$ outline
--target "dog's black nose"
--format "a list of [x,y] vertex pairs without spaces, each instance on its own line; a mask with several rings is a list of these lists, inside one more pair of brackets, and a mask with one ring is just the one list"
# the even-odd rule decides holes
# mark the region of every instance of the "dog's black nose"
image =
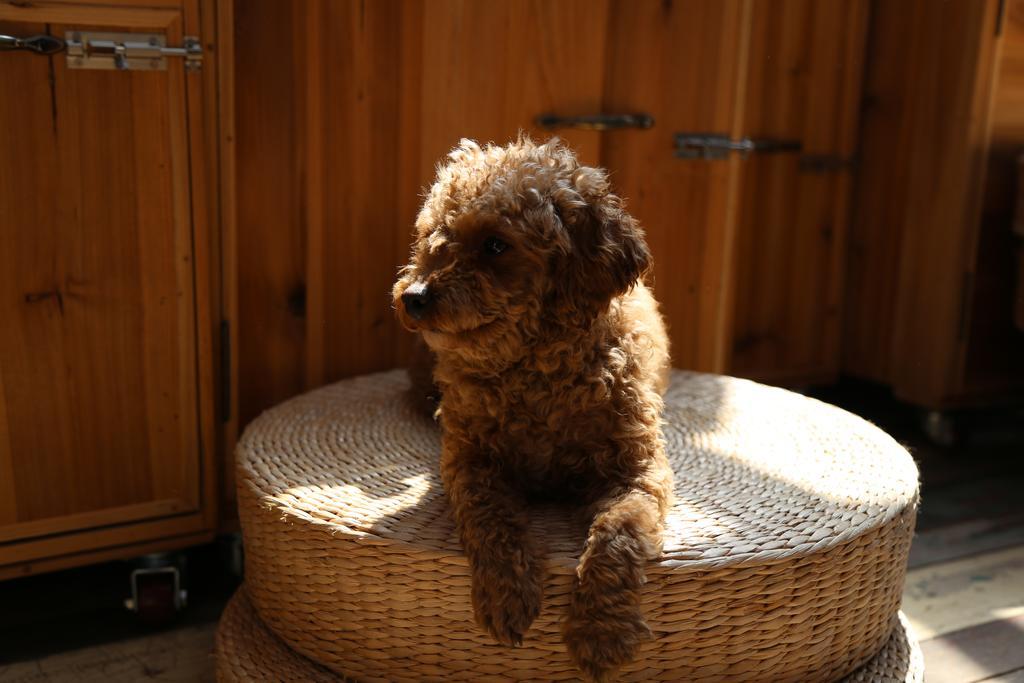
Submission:
[[417,321],[421,319],[428,313],[432,299],[429,289],[425,283],[415,283],[407,288],[401,297],[403,305],[408,315]]

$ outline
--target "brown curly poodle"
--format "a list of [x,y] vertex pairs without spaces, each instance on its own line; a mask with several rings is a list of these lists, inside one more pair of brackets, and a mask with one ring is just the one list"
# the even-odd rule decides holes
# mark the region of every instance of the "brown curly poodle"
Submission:
[[417,219],[412,258],[392,290],[396,309],[404,326],[420,333],[436,357],[433,379],[440,390],[440,418],[443,430],[442,477],[472,574],[472,598],[477,622],[503,644],[517,645],[541,609],[544,561],[528,532],[528,499],[537,493],[575,498],[593,518],[562,635],[576,666],[592,679],[604,681],[635,656],[639,644],[651,635],[639,606],[639,590],[645,579],[645,563],[659,554],[664,519],[673,487],[660,427],[661,395],[667,381],[668,342],[655,299],[642,281],[651,261],[642,231],[611,190],[604,170],[580,165],[572,151],[555,139],[542,145],[523,138],[502,148],[463,140],[441,167]]

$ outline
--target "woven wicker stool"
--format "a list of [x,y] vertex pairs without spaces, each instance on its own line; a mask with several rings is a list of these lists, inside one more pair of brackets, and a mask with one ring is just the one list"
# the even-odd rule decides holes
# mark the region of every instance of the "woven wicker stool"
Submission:
[[[893,635],[917,505],[917,469],[906,451],[876,427],[842,410],[786,391],[726,377],[676,372],[666,398],[665,435],[676,476],[677,500],[668,518],[663,557],[650,564],[642,604],[655,637],[621,673],[621,680],[705,681],[722,680],[808,681],[841,679],[876,657]],[[440,431],[405,399],[407,381],[402,370],[352,379],[300,396],[262,415],[247,430],[237,450],[239,506],[246,548],[247,592],[264,624],[295,651],[329,669],[362,680],[578,680],[559,633],[585,531],[564,508],[533,509],[534,533],[547,549],[548,573],[543,610],[519,648],[500,647],[472,622],[469,573],[450,520],[437,469]]]
[[[294,652],[270,631],[258,617],[244,589],[240,589],[226,608],[217,632],[216,645],[216,676],[219,683],[251,683],[257,681],[272,681],[276,683],[337,683],[346,679]],[[907,624],[901,614],[894,624],[892,634],[879,653],[851,675],[842,680],[846,683],[923,683],[923,660],[920,649],[909,633]]]

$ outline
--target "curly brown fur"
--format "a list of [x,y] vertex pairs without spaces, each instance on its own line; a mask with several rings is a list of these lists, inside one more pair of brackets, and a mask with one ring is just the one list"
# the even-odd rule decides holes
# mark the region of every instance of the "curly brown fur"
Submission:
[[423,413],[431,417],[435,417],[440,402],[440,392],[433,380],[433,370],[435,362],[433,353],[420,336],[416,337],[409,360],[407,371],[410,381],[409,397],[415,407]]
[[671,497],[672,481],[660,428],[661,396],[667,379],[668,343],[656,302],[642,281],[651,260],[641,229],[610,190],[605,171],[580,165],[572,152],[555,140],[541,145],[524,138],[503,148],[464,140],[442,165],[417,220],[412,257],[393,289],[397,312],[405,327],[420,332],[436,356],[434,378],[441,391],[440,413],[443,430],[442,477],[472,573],[474,609],[478,623],[503,644],[518,644],[541,608],[544,561],[528,530],[528,498],[540,493],[575,498],[593,517],[562,634],[572,659],[591,680],[606,680],[633,657],[650,632],[638,605],[646,562],[659,555],[664,516]]

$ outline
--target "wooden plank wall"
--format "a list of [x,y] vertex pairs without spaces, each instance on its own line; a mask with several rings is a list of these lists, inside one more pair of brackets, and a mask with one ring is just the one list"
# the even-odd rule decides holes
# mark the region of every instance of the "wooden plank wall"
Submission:
[[[546,2],[350,2],[253,0],[236,4],[236,37],[237,207],[236,247],[238,293],[236,339],[240,426],[270,405],[307,388],[353,374],[388,368],[403,362],[410,341],[391,316],[388,293],[396,269],[405,259],[419,195],[439,158],[463,136],[502,142],[523,128],[541,138],[551,134],[528,127],[538,114],[553,111],[569,116],[599,112],[650,111],[658,122],[655,131],[557,131],[588,163],[603,163],[647,230],[655,258],[655,288],[672,329],[674,360],[679,366],[733,372],[777,382],[833,378],[837,371],[848,170],[804,174],[793,155],[713,162],[676,160],[671,151],[673,131],[723,131],[733,135],[803,138],[806,153],[846,158],[853,154],[867,1],[699,2],[637,5],[619,0]],[[738,256],[733,256],[737,221],[741,232]]]
[[764,381],[797,384],[829,382],[838,377],[845,252],[853,158],[856,152],[859,105],[869,4],[865,2],[784,1],[755,2],[743,131],[753,139],[800,140],[804,148],[798,153],[755,153],[745,159],[735,260],[736,291],[729,373]]
[[1024,301],[1015,301],[1015,297],[1024,298],[1024,292],[1017,291],[1018,268],[1024,268],[1024,263],[1016,258],[1020,238],[1013,235],[1013,225],[1022,184],[1019,160],[1024,152],[1024,0],[1007,0],[1001,25],[1000,46],[991,105],[991,137],[985,176],[985,184],[977,243],[977,263],[974,274],[970,321],[966,330],[968,347],[964,361],[964,393],[1002,392],[1024,381],[1024,332],[1013,323],[1015,306],[1024,306]]
[[293,67],[297,51],[306,44],[295,40],[303,25],[302,3],[248,2],[235,4],[236,78],[236,111],[247,115],[236,116],[237,270],[238,306],[235,330],[239,384],[237,411],[243,424],[274,401],[298,392],[305,386],[306,326],[303,304],[307,278],[306,251],[307,228],[302,210],[305,176],[303,162],[305,151],[300,135],[304,128],[292,103],[306,99]]
[[622,130],[605,133],[600,161],[610,172],[616,190],[626,199],[630,212],[644,227],[654,263],[649,280],[664,315],[671,340],[672,361],[678,367],[722,372],[728,362],[729,316],[732,260],[741,162],[737,154],[720,160],[680,160],[671,150],[672,133],[716,131],[734,138],[741,137],[752,2],[638,3],[620,0],[613,2],[603,110],[607,112],[642,112],[652,115],[656,123],[652,130]]
[[960,304],[975,268],[976,230],[989,130],[991,79],[997,54],[996,23],[999,0],[958,0],[937,4],[924,0],[897,2],[875,0],[872,9],[860,151],[849,250],[843,361],[844,371],[891,385],[899,397],[924,405],[941,405],[962,390],[964,342]]
[[[412,338],[396,324],[390,308],[390,288],[398,268],[407,258],[412,225],[422,190],[432,177],[434,163],[463,136],[504,141],[539,113],[550,109],[553,98],[576,103],[566,114],[600,110],[604,43],[584,36],[605,36],[606,3],[467,3],[348,2],[255,0],[235,6],[236,241],[238,418],[242,426],[268,406],[308,388],[345,376],[393,367],[404,359]],[[599,133],[583,131],[563,135],[589,162],[598,162]],[[583,17],[594,25],[574,32],[569,21]],[[483,22],[493,23],[493,31],[467,30]],[[477,64],[467,64],[466,55],[478,55]],[[501,45],[489,44],[498,35]]]

